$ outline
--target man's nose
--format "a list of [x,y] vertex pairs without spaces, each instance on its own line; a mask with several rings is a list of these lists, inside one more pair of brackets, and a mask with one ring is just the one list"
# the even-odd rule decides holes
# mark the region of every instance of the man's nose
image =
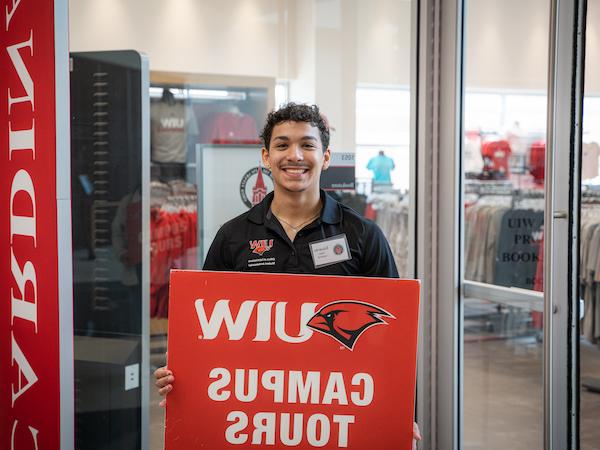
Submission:
[[288,159],[296,161],[303,160],[303,153],[300,145],[289,145],[287,157]]

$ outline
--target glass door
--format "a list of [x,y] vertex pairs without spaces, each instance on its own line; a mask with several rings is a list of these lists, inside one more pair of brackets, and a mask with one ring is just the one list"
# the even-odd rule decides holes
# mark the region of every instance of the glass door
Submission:
[[462,157],[462,311],[462,374],[463,398],[462,447],[466,449],[541,448],[543,440],[543,358],[544,304],[543,292],[546,119],[547,108],[548,24],[550,1],[510,2],[465,0]]
[[[578,397],[578,366],[582,372],[581,390],[585,388],[583,374],[598,374],[579,344],[579,282],[576,271],[580,264],[579,237],[580,172],[589,170],[590,162],[580,162],[582,127],[592,129],[582,117],[583,58],[586,1],[535,0],[530,2],[482,0],[448,0],[434,15],[441,27],[434,36],[434,75],[440,82],[432,88],[433,134],[433,168],[434,253],[436,390],[435,395],[435,448],[462,449],[520,448],[553,450],[578,448],[578,417],[581,421],[581,445],[597,445],[598,439],[584,434],[584,420],[594,420],[589,398]],[[592,114],[594,73],[588,75],[591,85],[586,84],[585,115]],[[588,55],[596,43],[591,5],[588,20]]]
[[[578,306],[574,269],[578,264],[578,195],[582,75],[585,2],[562,2],[555,0],[493,2],[465,0],[462,98],[461,187],[460,305],[462,314],[459,328],[461,361],[459,406],[460,420],[458,441],[461,448],[493,448],[556,449],[576,448],[576,400],[573,381],[576,377],[577,347],[574,343]],[[595,303],[594,272],[580,272],[581,290],[591,306]],[[586,177],[594,178],[594,151],[587,147],[588,159],[580,165]],[[593,344],[594,324],[587,310],[582,327]],[[595,247],[592,242],[579,253],[583,259]],[[593,379],[593,355],[585,366]],[[593,217],[593,207],[586,207],[586,217]],[[593,237],[592,224],[584,231]],[[582,210],[581,240],[584,235]]]

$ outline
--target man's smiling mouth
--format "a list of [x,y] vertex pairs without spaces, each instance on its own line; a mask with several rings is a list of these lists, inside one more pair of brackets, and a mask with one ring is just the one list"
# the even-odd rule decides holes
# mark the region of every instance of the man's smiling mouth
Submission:
[[308,168],[303,168],[289,167],[285,167],[281,169],[287,173],[294,174],[302,174],[307,172],[308,170]]

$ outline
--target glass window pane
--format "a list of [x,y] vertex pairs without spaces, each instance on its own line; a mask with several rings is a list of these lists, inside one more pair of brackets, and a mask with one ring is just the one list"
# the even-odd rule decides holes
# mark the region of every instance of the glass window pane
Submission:
[[521,2],[505,2],[466,0],[464,123],[462,158],[464,199],[463,244],[463,363],[464,432],[462,445],[464,449],[542,448],[542,410],[543,262],[544,174],[546,115],[546,86],[549,1]]
[[[140,390],[140,369],[142,361],[142,301],[142,253],[141,249],[143,198],[141,188],[142,172],[141,95],[142,78],[139,54],[130,51],[72,53],[71,87],[71,165],[73,252],[73,290],[75,409],[75,444],[77,448],[106,448],[117,444],[120,448],[142,449],[141,434],[132,431],[140,428],[143,402]],[[125,373],[129,373],[129,382],[124,385]]]

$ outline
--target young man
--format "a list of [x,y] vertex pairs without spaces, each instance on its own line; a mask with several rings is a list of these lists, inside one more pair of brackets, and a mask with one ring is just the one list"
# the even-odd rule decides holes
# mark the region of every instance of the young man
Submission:
[[[399,277],[390,248],[381,230],[372,222],[365,219],[351,209],[339,203],[320,189],[319,184],[321,172],[327,169],[330,159],[329,130],[317,107],[292,103],[277,111],[270,113],[261,136],[263,140],[262,158],[265,167],[270,169],[274,182],[274,191],[255,207],[225,224],[218,232],[210,248],[204,266],[205,270],[254,271],[258,272]],[[331,259],[315,260],[312,251],[314,244],[325,240],[341,254]],[[264,240],[273,245],[260,256],[249,246],[250,241]]]
[[[327,169],[330,160],[329,129],[317,106],[311,106],[291,103],[269,114],[261,136],[263,141],[262,158],[264,166],[271,170],[274,182],[274,191],[250,210],[226,223],[218,232],[208,252],[204,266],[204,270],[229,271],[252,271],[256,272],[368,276],[397,278],[398,274],[390,248],[382,232],[377,226],[349,208],[339,203],[320,189],[321,172]],[[167,367],[156,369],[155,376],[160,395],[166,395],[173,387],[174,377]],[[330,257],[320,258],[312,249],[315,244],[331,246]],[[251,245],[252,240],[268,242],[268,247],[255,252]],[[421,439],[417,427],[414,434],[415,439]]]

